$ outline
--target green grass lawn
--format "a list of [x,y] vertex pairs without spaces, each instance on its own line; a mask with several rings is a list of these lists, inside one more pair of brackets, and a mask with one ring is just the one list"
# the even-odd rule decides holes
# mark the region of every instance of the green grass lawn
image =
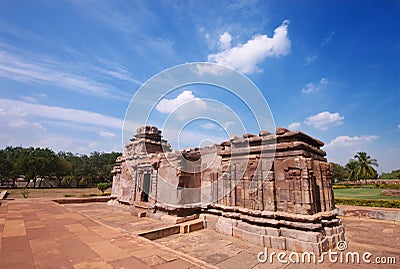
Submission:
[[347,189],[334,189],[334,197],[337,198],[348,198],[369,199],[375,199],[394,200],[400,200],[400,196],[391,197],[389,196],[382,196],[382,189],[368,188],[349,188]]

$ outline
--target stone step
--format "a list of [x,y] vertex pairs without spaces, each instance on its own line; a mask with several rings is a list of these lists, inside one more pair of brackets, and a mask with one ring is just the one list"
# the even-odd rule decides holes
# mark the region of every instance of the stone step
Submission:
[[135,201],[133,204],[135,208],[142,209],[146,209],[144,210],[151,209],[152,207],[152,205],[151,204],[147,202],[143,202]]
[[165,227],[155,229],[138,234],[140,236],[150,240],[154,240],[158,239],[175,234],[176,234],[180,233],[180,229],[179,225],[174,225]]
[[180,233],[183,234],[192,232],[203,229],[204,225],[203,220],[197,219],[189,221],[180,224],[163,227],[147,231],[144,231],[138,234],[140,236],[146,238],[150,240],[154,240],[166,237],[171,235]]
[[204,221],[200,219],[197,219],[189,221],[179,224],[180,228],[180,232],[181,234],[185,233],[189,233],[195,231],[200,230],[204,228]]
[[5,191],[0,192],[0,200],[1,200],[5,199],[8,195],[8,191],[7,190],[3,190]]

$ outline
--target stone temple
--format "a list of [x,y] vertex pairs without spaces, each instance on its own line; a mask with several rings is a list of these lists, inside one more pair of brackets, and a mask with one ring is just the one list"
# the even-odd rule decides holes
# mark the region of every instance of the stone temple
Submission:
[[161,131],[151,125],[137,128],[137,134],[126,144],[122,156],[117,158],[113,171],[112,199],[113,203],[120,203],[147,209],[147,214],[151,217],[170,216],[201,219],[204,228],[245,240],[264,247],[300,252],[311,251],[318,255],[336,246],[336,242],[344,240],[344,229],[335,207],[331,179],[331,167],[325,157],[326,153],[321,148],[324,143],[302,132],[279,128],[273,134],[262,130],[259,135],[247,134],[240,137],[234,136],[228,141],[208,147],[173,151],[167,141],[162,138]]

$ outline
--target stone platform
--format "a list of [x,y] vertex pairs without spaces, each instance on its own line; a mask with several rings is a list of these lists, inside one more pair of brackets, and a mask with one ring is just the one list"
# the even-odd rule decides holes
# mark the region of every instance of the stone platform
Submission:
[[[0,208],[0,268],[8,269],[51,268],[124,268],[146,269],[155,268],[215,268],[207,263],[148,240],[136,235],[140,230],[166,225],[155,220],[134,218],[130,212],[120,207],[108,206],[104,203],[80,204],[61,205],[47,200],[30,199],[4,202]],[[89,211],[93,218],[87,217]],[[103,220],[100,224],[99,220]]]
[[[231,269],[242,268],[359,268],[398,268],[400,261],[400,222],[353,217],[340,217],[345,227],[348,251],[371,252],[373,257],[396,257],[396,265],[325,263],[320,265],[306,264],[281,264],[275,260],[273,264],[259,264],[256,257],[258,252],[263,251],[262,247],[206,229],[184,234],[177,234],[151,241],[138,236],[145,231],[165,227],[171,223],[140,216],[131,207],[108,205],[104,203],[70,204],[61,205],[51,201],[38,199],[4,201],[0,209],[0,268],[150,268],[227,268]],[[270,248],[270,252],[280,250]]]

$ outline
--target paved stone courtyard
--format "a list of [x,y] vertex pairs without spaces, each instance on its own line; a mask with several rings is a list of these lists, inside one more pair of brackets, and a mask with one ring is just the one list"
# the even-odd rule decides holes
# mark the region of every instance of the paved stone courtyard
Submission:
[[[120,206],[113,206],[102,203],[70,204],[60,205],[51,201],[39,199],[5,201],[0,207],[0,268],[142,268],[290,268],[399,268],[400,260],[400,222],[343,217],[349,251],[362,253],[368,251],[372,253],[371,262],[376,257],[395,257],[397,265],[379,264],[357,264],[331,263],[326,260],[324,264],[281,264],[275,259],[273,264],[268,263],[262,264],[257,261],[257,253],[264,250],[260,247],[207,229],[185,234],[178,234],[151,241],[137,235],[141,232],[164,227],[170,224],[148,218],[139,218],[131,208]],[[269,253],[280,250],[268,249]]]

